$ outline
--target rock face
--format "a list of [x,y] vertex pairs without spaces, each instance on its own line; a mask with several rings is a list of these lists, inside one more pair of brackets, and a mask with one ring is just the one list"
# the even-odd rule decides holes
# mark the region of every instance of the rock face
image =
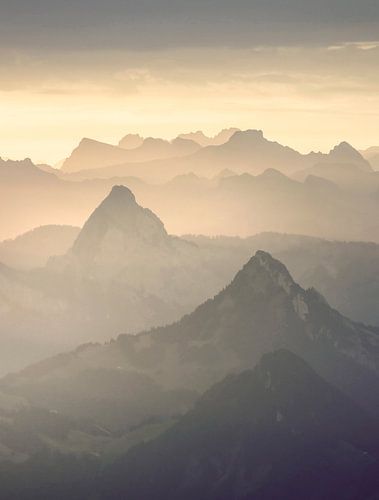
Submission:
[[354,493],[358,499],[364,486],[370,492],[375,492],[378,484],[375,478],[379,465],[379,441],[375,424],[351,401],[340,392],[320,378],[303,360],[288,351],[280,350],[264,356],[254,370],[228,377],[210,389],[176,425],[152,442],[137,447],[107,469],[100,481],[101,498],[154,498],[158,500],[169,498],[216,500],[232,498],[236,500],[279,498],[289,499],[312,498],[332,498],[337,489],[339,498],[348,499]]

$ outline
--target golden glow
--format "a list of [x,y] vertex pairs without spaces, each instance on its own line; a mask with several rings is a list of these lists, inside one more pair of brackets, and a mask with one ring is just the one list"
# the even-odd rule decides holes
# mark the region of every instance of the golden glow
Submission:
[[65,54],[51,54],[42,59],[33,54],[16,54],[1,59],[0,75],[1,135],[1,155],[17,159],[29,156],[34,160],[54,163],[67,156],[83,135],[115,144],[127,132],[171,138],[182,132],[200,129],[211,134],[224,127],[259,128],[264,130],[266,136],[304,151],[315,149],[327,150],[336,142],[347,140],[359,148],[379,143],[377,128],[379,109],[379,86],[378,43],[366,44],[349,44],[336,47],[314,48],[259,48],[252,50],[176,50],[144,53],[100,52]]

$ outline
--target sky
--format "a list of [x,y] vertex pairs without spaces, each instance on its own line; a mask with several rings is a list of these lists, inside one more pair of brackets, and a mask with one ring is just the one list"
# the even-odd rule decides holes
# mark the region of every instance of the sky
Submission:
[[172,138],[180,133],[201,129],[212,135],[223,127],[262,128],[266,136],[305,152],[311,150],[329,150],[335,143],[346,140],[360,149],[379,144],[379,2],[375,0],[317,0],[236,0],[232,2],[223,0],[64,0],[0,0],[0,156],[18,159],[30,156],[34,161],[54,163],[67,156],[83,136],[114,143],[128,132]]

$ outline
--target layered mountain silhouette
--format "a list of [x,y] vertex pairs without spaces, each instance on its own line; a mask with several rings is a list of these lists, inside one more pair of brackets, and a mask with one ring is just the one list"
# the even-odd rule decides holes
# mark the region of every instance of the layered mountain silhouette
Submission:
[[[153,247],[156,253],[161,248],[176,243],[180,246],[182,242],[168,236],[163,224],[153,212],[138,205],[132,192],[124,186],[115,186],[109,195],[92,214],[84,226],[73,246],[72,253],[80,259],[85,265],[92,264],[112,266],[123,261],[127,264],[126,253],[136,252],[137,257],[141,249],[142,244],[145,252]],[[187,245],[183,242],[183,246]]]
[[[170,161],[167,155],[164,161],[160,160],[157,154],[151,156],[148,162],[142,160],[142,156],[137,158],[136,153],[143,148],[148,140],[139,148],[129,151],[130,159],[113,163],[114,166],[109,167],[110,163],[107,163],[108,168],[102,168],[96,163],[91,169],[86,162],[85,172],[78,172],[79,178],[106,177],[132,175],[136,175],[148,180],[162,181],[170,179],[176,175],[192,172],[202,176],[212,177],[218,175],[220,171],[231,168],[238,173],[247,172],[253,174],[259,174],[269,168],[274,168],[286,174],[290,174],[312,166],[319,163],[332,163],[353,164],[365,171],[373,171],[370,163],[356,150],[346,142],[340,143],[327,154],[314,152],[304,155],[290,148],[266,139],[261,130],[234,131],[225,143],[203,147],[198,146],[199,150],[180,155],[176,154]],[[178,141],[189,141],[188,136],[182,137]],[[134,164],[138,160],[138,165]]]
[[[18,499],[31,500],[43,497],[93,499],[127,498],[131,500],[154,498],[158,500],[170,498],[228,500],[232,498],[238,500],[278,498],[289,499],[328,499],[375,498],[379,490],[379,455],[378,424],[350,399],[320,377],[300,358],[289,351],[281,349],[264,355],[255,367],[241,373],[229,375],[206,391],[196,402],[193,408],[177,419],[143,425],[123,434],[114,434],[86,419],[75,419],[54,411],[25,407],[8,414],[6,421],[0,423],[0,469],[1,491],[6,498],[16,495]],[[128,374],[118,372],[118,379],[127,380],[126,394],[119,391],[122,401],[125,396],[133,402],[140,397],[159,402],[161,407],[168,403],[167,395],[152,386],[149,390],[141,377],[132,376],[133,384],[127,379]],[[105,398],[115,389],[107,372],[86,375],[100,385]],[[14,406],[19,399],[0,395],[0,401]],[[108,408],[108,415],[121,409],[119,400]]]
[[[180,138],[175,139],[171,142],[162,139],[150,138],[146,138],[137,148],[125,148],[125,146],[115,146],[85,138],[80,143],[78,147],[73,151],[71,155],[63,164],[61,170],[66,173],[70,173],[79,171],[103,168],[128,162],[133,163],[147,162],[153,160],[170,158],[184,156],[193,153],[201,147],[196,142]],[[122,144],[126,145],[126,140]]]
[[291,176],[295,179],[303,182],[310,177],[316,177],[328,180],[345,190],[359,194],[368,195],[376,194],[379,189],[379,173],[377,172],[363,170],[358,166],[354,164],[345,164],[341,163],[333,164],[328,164],[317,164],[313,166],[297,172]]
[[0,179],[3,184],[10,183],[17,183],[25,186],[26,185],[39,182],[40,183],[49,184],[58,182],[56,176],[37,167],[29,158],[20,161],[4,160],[0,158]]
[[[43,230],[24,236],[21,243],[26,253],[24,265],[17,265],[17,271],[6,267],[0,268],[0,300],[1,332],[3,336],[3,370],[12,370],[51,353],[60,351],[90,340],[105,340],[121,331],[136,332],[142,329],[171,322],[190,310],[214,293],[228,281],[239,265],[236,261],[227,262],[223,256],[214,256],[199,250],[195,244],[168,234],[159,218],[149,210],[138,205],[132,192],[126,187],[116,186],[89,218],[69,251],[51,252],[52,256],[45,267],[28,270],[27,259],[33,259],[30,246],[25,243],[33,240],[41,244]],[[4,249],[18,246],[15,242],[2,245]],[[59,247],[58,233],[55,242]]]
[[367,159],[375,170],[379,170],[379,147],[375,146],[374,146],[360,152],[363,156],[363,157]]
[[356,405],[339,391],[324,381],[301,359],[288,351],[282,350],[264,355],[254,369],[227,378],[214,386],[202,396],[193,409],[175,425],[155,440],[136,447],[105,470],[99,481],[100,498],[127,498],[131,500],[145,498],[165,499],[170,498],[216,500],[232,498],[236,500],[279,498],[286,499],[333,499],[338,491],[338,499],[367,498],[379,490],[379,453],[378,426]]
[[355,149],[345,142],[338,145],[327,154],[317,153],[310,153],[305,156],[290,148],[266,139],[261,130],[238,131],[224,144],[217,147],[209,147],[196,153],[194,160],[204,164],[205,169],[207,163],[214,168],[218,163],[218,168],[232,168],[254,173],[260,173],[269,168],[273,168],[287,174],[300,169],[300,165],[304,166],[311,166],[317,163],[352,163],[367,171],[372,170],[370,165]]
[[224,254],[225,260],[234,261],[242,265],[255,250],[264,249],[285,264],[296,281],[304,288],[315,287],[328,301],[335,308],[347,317],[366,324],[379,325],[379,312],[377,306],[379,299],[379,278],[377,272],[379,265],[379,245],[368,242],[331,241],[302,235],[297,235],[273,233],[262,233],[247,238],[227,237],[215,237],[185,235],[184,238],[195,243],[201,250],[216,254]]
[[194,141],[203,147],[210,146],[218,146],[227,142],[236,132],[241,131],[237,128],[227,128],[229,129],[224,129],[217,134],[213,137],[206,136],[201,130],[194,132],[179,135],[179,138],[181,138]]
[[[115,342],[105,345],[91,345],[64,356],[60,356],[30,367],[16,375],[4,378],[0,387],[3,392],[24,397],[33,405],[49,407],[81,417],[90,416],[90,405],[85,395],[88,387],[81,391],[82,384],[76,382],[89,370],[107,369],[116,374],[120,371],[127,373],[132,371],[147,377],[166,391],[191,391],[202,392],[229,373],[239,372],[256,364],[264,353],[283,348],[289,349],[306,360],[318,374],[347,394],[374,415],[379,412],[379,370],[378,359],[379,339],[377,330],[351,321],[330,307],[322,296],[313,289],[305,290],[294,282],[284,265],[260,250],[243,268],[228,287],[176,323],[132,336],[120,335]],[[97,401],[95,385],[91,391],[92,398]],[[107,398],[104,404],[109,408],[113,402]],[[132,404],[127,410],[132,414],[134,410]],[[167,408],[168,414],[172,414],[172,408]],[[136,424],[131,418],[130,424]]]
[[60,226],[50,225],[48,226],[42,226],[23,234],[16,238],[7,240],[0,242],[0,262],[10,267],[18,269],[31,269],[45,266],[50,257],[67,253],[72,246],[81,229],[73,226]]
[[138,148],[138,147],[142,146],[144,140],[145,139],[138,134],[128,134],[125,136],[119,141],[118,146],[127,150],[134,149]]

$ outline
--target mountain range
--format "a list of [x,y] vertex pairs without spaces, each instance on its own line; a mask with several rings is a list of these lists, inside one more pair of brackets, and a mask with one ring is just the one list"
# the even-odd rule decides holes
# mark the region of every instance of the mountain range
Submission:
[[[57,230],[61,239],[59,255],[52,256],[44,267],[30,269],[26,261],[33,261],[33,240],[37,246],[43,243],[42,232],[54,236],[51,228],[38,230],[12,242],[4,243],[0,251],[19,246],[29,253],[23,264],[14,269],[4,265],[0,265],[0,308],[2,344],[2,371],[10,371],[55,352],[70,348],[87,341],[103,341],[120,331],[134,332],[175,320],[213,294],[226,283],[239,264],[234,261],[226,262],[222,255],[218,256],[200,250],[195,244],[168,234],[159,218],[149,210],[141,207],[130,190],[122,186],[115,186],[91,216],[76,237],[68,251],[64,249],[64,229]],[[54,239],[50,248],[57,248],[58,238]]]
[[[13,462],[0,460],[1,492],[7,499],[15,496],[21,500],[35,500],[41,498],[107,499],[126,498],[133,500],[152,498],[159,500],[168,498],[228,500],[261,500],[270,498],[327,500],[361,498],[375,498],[379,490],[378,472],[379,458],[378,423],[342,393],[317,375],[302,359],[284,349],[264,355],[254,367],[240,373],[229,375],[208,389],[184,415],[166,423],[145,425],[122,436],[112,437],[103,429],[83,420],[79,421],[55,412],[33,409],[20,410],[8,418],[9,424],[0,423],[2,434],[8,425],[4,448],[12,446],[24,451],[13,452]],[[29,439],[22,437],[27,430]]]
[[[188,155],[197,151],[201,147],[195,142],[187,139],[177,138],[170,142],[162,139],[150,138],[144,139],[141,145],[132,149],[127,149],[122,146],[115,146],[85,138],[64,162],[61,168],[62,172],[69,173],[84,170],[89,170],[109,167],[113,165],[130,162],[131,163],[147,162],[153,160],[170,158]],[[125,141],[120,144],[126,144]]]
[[191,411],[155,440],[137,446],[124,456],[106,468],[99,482],[102,498],[154,499],[179,498],[184,500],[265,499],[271,498],[292,499],[333,499],[338,491],[339,499],[364,498],[378,491],[379,446],[377,424],[366,416],[358,406],[322,379],[302,360],[288,351],[282,350],[264,355],[253,370],[229,376],[206,392]]
[[[67,172],[78,172],[72,177],[76,179],[103,178],[130,176],[136,176],[148,181],[160,182],[169,180],[175,176],[191,172],[201,176],[214,177],[227,167],[238,173],[246,172],[256,175],[269,168],[274,168],[287,175],[320,163],[345,164],[353,164],[365,171],[373,171],[370,163],[356,150],[352,146],[345,142],[340,143],[327,154],[312,152],[304,155],[290,148],[266,139],[261,130],[252,130],[240,131],[236,130],[232,135],[223,135],[226,142],[202,147],[193,140],[188,138],[194,136],[182,136],[171,143],[174,147],[179,140],[181,147],[185,142],[186,148],[176,148],[171,160],[166,154],[164,157],[154,153],[144,159],[140,153],[146,147],[150,151],[154,151],[153,144],[160,140],[146,139],[140,147],[132,150],[124,151],[114,147],[87,140],[83,141],[63,166],[63,170]],[[197,144],[197,148],[193,151],[186,150],[188,143]],[[115,151],[115,158],[111,154],[111,149],[107,160],[108,147]],[[106,165],[98,165],[106,161]]]
[[[378,299],[378,280],[375,272],[379,256],[378,245],[373,244],[332,242],[301,236],[264,234],[244,239],[235,238],[177,237],[169,235],[159,218],[153,212],[138,205],[132,192],[127,187],[115,186],[107,197],[92,214],[82,229],[59,227],[43,227],[14,240],[0,244],[0,253],[4,258],[4,264],[0,266],[0,303],[1,331],[3,338],[2,371],[12,371],[39,359],[88,341],[102,341],[123,331],[130,333],[174,321],[214,294],[226,284],[255,251],[261,248],[271,252],[286,264],[302,286],[317,286],[334,307],[353,319],[368,324],[379,324],[376,304]],[[271,184],[282,183],[282,174],[265,175],[261,180]],[[298,185],[283,175],[285,183]],[[225,181],[234,182],[240,178],[227,177]],[[245,181],[244,188],[249,192],[249,185]]]
[[[228,374],[241,371],[255,365],[264,353],[283,348],[288,349],[305,359],[319,375],[345,393],[372,414],[379,413],[379,367],[378,362],[379,336],[378,329],[353,322],[331,308],[323,297],[313,289],[304,290],[294,282],[284,265],[263,251],[258,251],[225,289],[176,323],[134,335],[122,335],[110,343],[83,346],[75,351],[45,360],[16,374],[5,377],[0,385],[0,391],[10,395],[25,398],[31,405],[53,409],[77,418],[91,418],[97,414],[98,424],[116,430],[120,424],[117,408],[122,407],[122,429],[145,422],[151,415],[169,417],[196,394],[205,390]],[[164,412],[161,406],[157,411],[150,390],[142,391],[147,397],[143,404],[133,388],[140,378],[142,386],[153,387],[156,393],[167,394],[170,404]],[[118,397],[119,392],[136,395],[122,403]],[[109,408],[114,408],[115,417],[110,417]]]
[[[0,167],[1,184],[0,189],[0,240],[12,238],[43,225],[61,225],[82,226],[92,211],[115,184],[127,185],[136,195],[142,204],[149,207],[164,221],[170,233],[218,234],[246,236],[264,231],[284,232],[349,240],[377,240],[378,230],[375,215],[379,201],[379,178],[362,156],[348,144],[343,143],[328,154],[312,153],[305,155],[266,139],[260,131],[235,131],[228,141],[220,145],[202,147],[196,144],[197,152],[172,158],[158,159],[117,165],[65,174],[60,170],[36,166],[29,159],[22,162],[1,162]],[[136,154],[153,143],[172,150],[174,144],[194,142],[181,138],[172,142],[144,139],[142,145],[131,150],[86,139],[78,149],[79,158],[88,151],[95,161],[104,162],[110,149],[120,156]],[[202,213],[213,213],[212,217],[203,217]]]

